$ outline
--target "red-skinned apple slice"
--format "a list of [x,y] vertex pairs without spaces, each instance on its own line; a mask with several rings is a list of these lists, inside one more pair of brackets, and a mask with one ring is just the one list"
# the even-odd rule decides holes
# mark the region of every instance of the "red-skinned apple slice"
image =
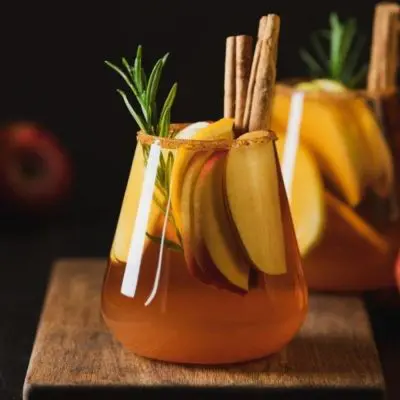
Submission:
[[210,156],[210,152],[198,152],[192,159],[185,174],[182,187],[181,204],[182,237],[185,259],[189,272],[197,279],[206,284],[209,284],[220,289],[225,289],[240,294],[246,293],[245,291],[231,284],[221,273],[212,260],[201,235],[201,231],[199,203],[194,201],[194,194],[197,180],[203,168]]
[[249,275],[250,267],[243,256],[235,239],[235,235],[232,229],[224,202],[223,178],[224,179],[227,152],[215,152],[212,157],[205,163],[197,180],[194,196],[194,200],[196,215],[200,223],[200,232],[196,235],[201,237],[213,263],[220,272],[231,284],[244,291],[248,291],[249,287]]

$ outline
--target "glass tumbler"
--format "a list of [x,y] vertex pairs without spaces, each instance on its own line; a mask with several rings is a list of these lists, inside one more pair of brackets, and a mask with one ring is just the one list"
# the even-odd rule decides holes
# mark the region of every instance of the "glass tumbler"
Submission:
[[[202,364],[219,364],[239,362],[260,358],[279,351],[296,335],[304,320],[307,310],[307,291],[301,265],[299,252],[275,146],[276,135],[271,131],[249,133],[245,139],[225,140],[200,140],[161,138],[139,132],[132,164],[112,245],[102,290],[102,313],[105,323],[119,342],[137,355],[170,362]],[[186,124],[173,124],[171,129],[179,132]]]

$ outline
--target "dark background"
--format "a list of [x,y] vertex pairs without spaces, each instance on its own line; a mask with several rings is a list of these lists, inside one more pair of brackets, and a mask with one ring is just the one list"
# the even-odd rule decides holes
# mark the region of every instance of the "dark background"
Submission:
[[[162,95],[174,81],[178,81],[179,89],[172,117],[174,121],[190,121],[220,118],[223,107],[223,85],[225,38],[230,35],[243,33],[256,36],[259,18],[272,11],[281,16],[280,50],[278,60],[278,79],[308,73],[298,55],[299,47],[307,44],[309,34],[316,29],[328,27],[328,13],[336,10],[341,18],[357,17],[361,31],[370,37],[375,1],[309,1],[283,0],[257,1],[253,0],[237,1],[206,0],[197,2],[178,0],[106,1],[102,4],[92,1],[74,1],[70,2],[46,1],[24,1],[0,2],[0,122],[18,119],[29,119],[42,123],[57,135],[74,160],[76,173],[73,202],[67,206],[76,217],[85,218],[90,214],[116,219],[128,173],[135,141],[136,125],[116,92],[117,88],[126,88],[118,76],[104,65],[104,60],[108,59],[119,64],[122,56],[133,59],[137,44],[143,44],[145,61],[148,68],[166,52],[170,52],[161,90]],[[369,60],[367,47],[364,61]]]
[[[101,6],[99,1],[4,1],[0,3],[0,123],[28,120],[42,124],[56,135],[73,160],[75,175],[72,195],[55,217],[30,219],[2,216],[0,227],[0,399],[19,399],[51,264],[55,258],[69,256],[107,256],[110,246],[132,158],[137,127],[115,90],[124,86],[118,76],[104,65],[105,58],[118,63],[122,55],[132,59],[138,44],[143,44],[145,65],[149,66],[166,52],[171,53],[164,76],[162,94],[176,80],[179,85],[178,94],[173,111],[173,121],[190,121],[219,118],[222,113],[223,78],[225,37],[242,33],[256,35],[259,17],[270,12],[278,13],[282,19],[278,67],[278,79],[307,73],[298,55],[299,47],[306,44],[311,30],[327,27],[329,11],[338,11],[340,18],[357,17],[361,30],[370,38],[375,1],[301,1],[291,0],[199,1],[105,1]],[[381,324],[378,312],[375,322],[377,335],[389,334],[380,346],[393,352],[398,343],[393,341],[397,333]],[[396,374],[387,370],[388,382],[395,382]],[[365,62],[369,54],[366,48]]]

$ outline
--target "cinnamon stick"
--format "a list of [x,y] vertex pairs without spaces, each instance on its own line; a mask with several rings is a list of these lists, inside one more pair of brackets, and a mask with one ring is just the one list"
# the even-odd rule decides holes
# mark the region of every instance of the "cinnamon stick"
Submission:
[[400,14],[400,6],[396,3],[390,3],[382,2],[377,5],[375,10],[372,45],[371,49],[369,70],[368,77],[368,91],[375,92],[396,88],[396,83],[398,63],[398,27],[399,25],[398,18]]
[[255,49],[251,69],[248,87],[247,92],[245,108],[243,120],[243,125],[245,130],[248,130],[252,105],[256,75],[260,56],[261,43],[258,39]]
[[[265,33],[264,33],[266,29],[268,18],[268,16],[262,16],[259,21],[258,35],[258,39],[262,40],[261,39],[265,38]],[[272,15],[271,13],[270,15]]]
[[235,82],[236,60],[236,40],[234,36],[226,38],[225,68],[224,85],[224,118],[234,118],[235,114]]
[[249,131],[261,130],[265,130],[269,129],[270,113],[270,105],[273,93],[272,91],[275,81],[275,69],[273,65],[274,59],[273,49],[270,41],[264,38],[261,42],[260,56],[255,81],[249,124]]
[[253,40],[251,36],[242,35],[236,37],[236,64],[235,79],[236,83],[235,92],[235,130],[238,134],[243,133],[245,129],[244,122],[244,116],[247,92],[250,75],[252,60],[252,52]]
[[280,19],[277,15],[273,14],[269,14],[266,19],[263,32],[261,32],[261,39],[269,39],[272,41],[274,56],[275,54],[275,64],[277,60],[278,48],[278,39],[280,31]]
[[250,78],[246,107],[245,118],[248,118],[248,126],[245,127],[250,131],[257,130],[270,129],[271,116],[276,76],[277,45],[280,27],[280,19],[277,15],[269,14],[267,18],[265,26],[261,18],[259,32],[260,36],[256,48],[255,56],[253,60],[252,72]]
[[244,129],[248,130],[253,97],[256,74],[258,66],[260,55],[261,44],[260,40],[264,37],[264,33],[266,29],[266,25],[268,20],[268,16],[264,16],[259,19],[258,39],[256,43],[250,74],[248,87],[244,114],[243,121]]

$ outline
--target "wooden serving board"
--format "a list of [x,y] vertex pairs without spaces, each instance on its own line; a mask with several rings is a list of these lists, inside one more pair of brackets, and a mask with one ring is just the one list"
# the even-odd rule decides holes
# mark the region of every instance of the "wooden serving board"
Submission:
[[217,397],[229,393],[230,397],[240,398],[246,397],[291,398],[358,398],[363,399],[384,398],[384,381],[367,314],[361,300],[355,296],[343,296],[316,294],[310,295],[310,307],[307,319],[297,337],[281,352],[268,358],[244,364],[221,367],[186,366],[153,361],[136,356],[123,348],[107,330],[100,315],[100,298],[101,286],[106,263],[104,259],[66,259],[56,263],[53,270],[25,381],[23,393],[24,400],[41,399],[132,399],[134,395],[142,394],[146,398],[165,398],[167,392],[175,398],[202,398]]

